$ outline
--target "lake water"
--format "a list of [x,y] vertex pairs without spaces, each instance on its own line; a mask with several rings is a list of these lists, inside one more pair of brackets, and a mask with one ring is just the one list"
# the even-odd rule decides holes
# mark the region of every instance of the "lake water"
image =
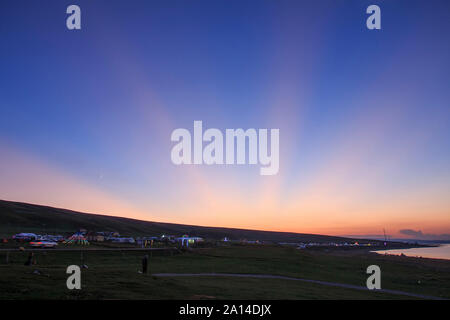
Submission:
[[434,258],[441,259],[446,259],[450,260],[450,244],[443,244],[438,247],[417,248],[403,249],[382,250],[372,251],[381,254],[388,254],[399,255],[403,253],[404,255],[414,257]]

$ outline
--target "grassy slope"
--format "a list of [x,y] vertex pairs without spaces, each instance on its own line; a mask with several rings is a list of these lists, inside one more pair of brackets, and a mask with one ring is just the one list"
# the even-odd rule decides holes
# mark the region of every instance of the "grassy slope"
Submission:
[[122,234],[136,236],[140,235],[155,236],[163,234],[172,234],[176,235],[187,234],[215,239],[226,237],[234,239],[254,239],[272,241],[283,241],[288,242],[305,241],[326,242],[346,239],[342,238],[318,235],[276,232],[223,228],[194,226],[143,221],[118,217],[84,213],[44,206],[0,200],[0,236],[5,236],[20,232],[55,233],[70,233],[82,228],[94,231],[116,231]]
[[[138,273],[143,252],[84,252],[84,261],[90,268],[82,270],[82,291],[70,291],[65,288],[65,269],[69,264],[80,264],[80,252],[61,252],[48,250],[46,254],[41,252],[37,254],[38,265],[33,267],[23,266],[27,253],[21,252],[10,252],[10,265],[5,265],[5,253],[0,251],[0,299],[54,298],[71,299],[186,299],[192,298],[265,299],[408,299],[408,297],[329,287],[318,285],[284,280],[227,278],[156,278]],[[305,251],[275,246],[232,246],[212,249],[199,249],[192,252],[172,256],[153,253],[150,264],[151,273],[173,272],[178,273],[200,272],[273,274],[359,285],[364,287],[367,277],[365,271],[368,265],[377,264],[382,268],[382,288],[450,298],[450,261],[376,255],[368,253],[327,253],[316,251]],[[37,268],[45,275],[35,275],[31,272]]]

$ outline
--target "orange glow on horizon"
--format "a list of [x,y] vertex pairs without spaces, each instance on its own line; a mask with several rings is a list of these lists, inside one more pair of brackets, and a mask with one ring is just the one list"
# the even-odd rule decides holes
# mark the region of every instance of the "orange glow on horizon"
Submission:
[[[49,166],[38,159],[4,146],[2,164],[13,163],[17,171],[13,172],[2,171],[1,197],[5,200],[20,201],[91,213],[125,217],[142,220],[193,225],[274,231],[336,235],[344,235],[381,234],[383,228],[390,230],[392,235],[398,235],[398,230],[408,228],[426,233],[445,234],[450,228],[448,210],[450,202],[446,196],[445,182],[440,186],[433,182],[415,190],[406,190],[403,195],[398,194],[379,203],[357,201],[363,194],[358,195],[357,190],[341,187],[338,194],[334,188],[332,194],[326,189],[301,193],[295,202],[284,203],[279,193],[273,193],[279,189],[275,178],[275,184],[263,184],[258,192],[252,191],[242,192],[237,186],[240,181],[228,179],[224,185],[224,173],[220,173],[214,181],[208,180],[197,167],[192,167],[184,172],[186,181],[190,181],[195,187],[187,191],[189,195],[181,206],[177,204],[167,207],[160,203],[147,204],[144,208],[134,206],[127,201],[70,175]],[[431,217],[426,213],[430,210],[434,213]]]

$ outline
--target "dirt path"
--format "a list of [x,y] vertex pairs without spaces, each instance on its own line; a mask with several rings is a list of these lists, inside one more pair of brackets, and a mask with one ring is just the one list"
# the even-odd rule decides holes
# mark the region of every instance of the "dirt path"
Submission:
[[[200,277],[204,276],[213,277],[234,277],[253,278],[278,279],[305,282],[329,286],[338,287],[357,290],[368,291],[367,287],[354,285],[331,282],[316,280],[297,278],[284,276],[264,274],[243,274],[221,273],[156,273],[151,276],[162,277]],[[376,292],[407,296],[421,299],[438,300],[445,300],[442,298],[412,293],[405,292],[396,290],[384,289],[376,290]]]

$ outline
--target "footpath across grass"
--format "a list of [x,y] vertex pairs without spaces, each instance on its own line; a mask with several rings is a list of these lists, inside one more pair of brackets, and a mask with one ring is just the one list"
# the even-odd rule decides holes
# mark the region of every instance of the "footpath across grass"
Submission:
[[[23,265],[30,252],[10,251],[6,262],[6,252],[0,251],[0,299],[407,299],[408,297],[368,291],[361,291],[279,279],[262,279],[221,277],[163,278],[152,277],[151,273],[225,273],[270,274],[364,286],[367,278],[366,267],[375,264],[381,267],[382,288],[446,298],[450,298],[450,261],[379,255],[367,252],[327,252],[307,250],[299,250],[289,247],[260,245],[262,246],[234,246],[202,249],[198,249],[178,254],[172,254],[168,252],[152,252],[149,261],[149,275],[139,273],[144,252],[138,251],[61,251],[51,250],[35,252],[36,265],[28,266]],[[82,290],[68,290],[66,286],[66,267],[73,264],[85,264],[89,267],[82,270]]]

